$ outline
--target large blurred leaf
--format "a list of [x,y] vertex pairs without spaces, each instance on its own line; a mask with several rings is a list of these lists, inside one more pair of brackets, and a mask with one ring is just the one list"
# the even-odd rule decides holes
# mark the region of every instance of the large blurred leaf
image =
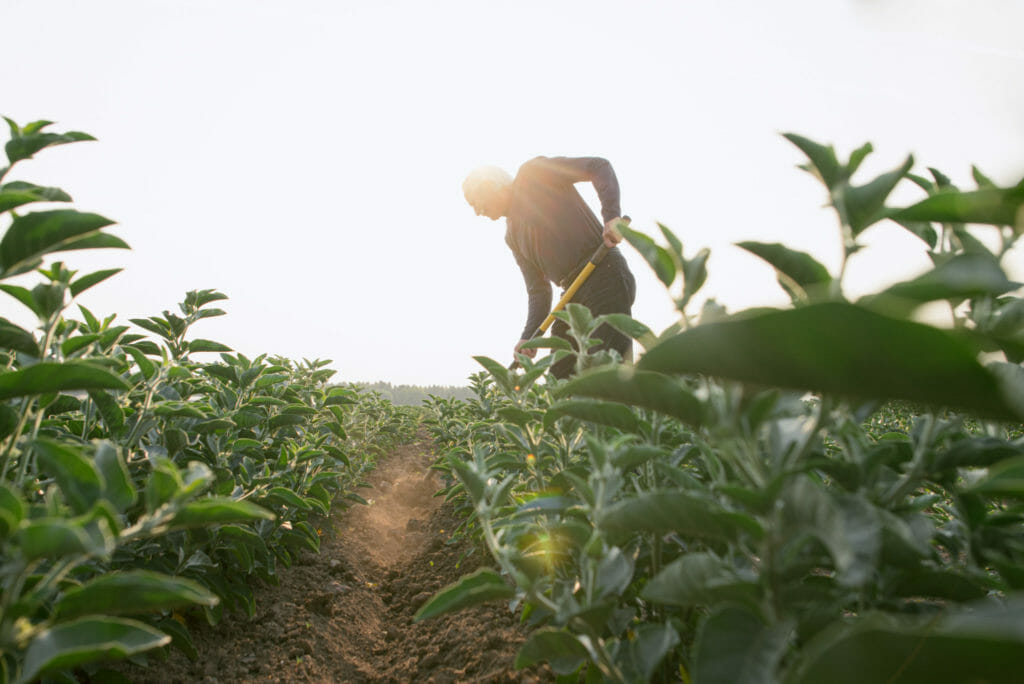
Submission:
[[937,193],[910,207],[896,211],[892,215],[893,219],[911,221],[930,221],[948,223],[969,223],[1013,226],[1019,232],[1024,230],[1024,218],[1021,214],[1021,208],[1024,203],[1024,181],[1015,187],[1006,189],[994,188],[983,188],[975,191],[963,192],[953,190]]
[[1014,598],[1006,608],[995,603],[979,604],[977,611],[935,616],[927,619],[899,618],[881,614],[872,614],[863,619],[837,623],[814,638],[804,647],[803,656],[786,680],[789,684],[861,684],[865,682],[890,682],[932,684],[939,682],[956,682],[1019,683],[1024,669],[1024,613],[1019,599]]
[[867,399],[904,399],[968,410],[987,416],[1004,419],[1021,418],[1003,395],[997,378],[977,361],[975,351],[959,336],[926,325],[886,317],[859,306],[840,302],[827,302],[789,310],[750,313],[693,328],[660,343],[641,358],[637,366],[640,370],[676,373],[698,373],[757,384],[809,390]]
[[[757,615],[738,607],[725,607],[704,620],[700,628],[695,647],[694,684],[773,684],[778,681],[775,672],[785,652],[792,628],[787,624],[766,625]],[[884,680],[864,679],[863,682],[875,682]],[[823,678],[820,683],[831,681]]]
[[514,589],[493,570],[486,568],[481,568],[461,578],[456,582],[438,591],[433,597],[417,610],[413,621],[418,621],[458,610],[485,602],[508,599],[514,596]]
[[38,634],[29,645],[25,655],[24,667],[19,682],[27,684],[48,671],[71,669],[94,661],[123,659],[128,656],[165,645],[170,642],[170,637],[156,629],[140,622],[125,619],[108,617],[87,617],[46,629]]
[[619,402],[636,407],[649,409],[675,417],[688,424],[699,425],[702,419],[702,406],[690,390],[681,381],[660,373],[633,370],[627,367],[599,369],[585,373],[571,380],[556,391],[557,396],[576,395]]
[[139,615],[193,605],[214,606],[219,600],[215,595],[197,583],[189,579],[140,570],[104,574],[81,586],[68,590],[56,604],[56,614],[61,620],[87,615]]
[[0,242],[0,273],[6,276],[30,270],[45,254],[66,249],[69,242],[96,232],[114,222],[99,215],[66,209],[37,212],[16,217]]
[[99,367],[83,362],[69,362],[63,363],[43,362],[18,370],[0,374],[0,400],[17,397],[72,390],[106,389],[115,390],[129,390],[128,385],[117,376]]

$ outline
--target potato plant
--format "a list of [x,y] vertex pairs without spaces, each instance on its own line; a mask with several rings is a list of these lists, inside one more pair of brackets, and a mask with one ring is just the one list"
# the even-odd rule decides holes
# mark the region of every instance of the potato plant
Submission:
[[[318,516],[326,516],[334,502],[362,501],[355,492],[380,450],[410,435],[416,417],[355,386],[330,386],[329,360],[295,362],[265,355],[250,359],[217,342],[191,336],[192,325],[226,312],[212,305],[227,298],[215,290],[189,291],[177,311],[130,321],[141,333],[109,316],[101,318],[79,303],[76,317],[70,311],[77,297],[121,269],[80,274],[59,260],[44,264],[54,253],[91,248],[128,248],[124,241],[106,232],[110,219],[68,208],[23,211],[36,205],[71,202],[66,191],[5,179],[12,167],[51,146],[93,139],[82,132],[51,133],[45,120],[21,126],[9,120],[8,165],[0,170],[0,215],[5,226],[0,249],[0,290],[38,320],[34,331],[0,317],[0,681],[73,681],[72,671],[103,661],[141,654],[172,643],[194,658],[195,650],[178,612],[201,609],[211,623],[221,619],[226,607],[253,614],[253,579],[276,582],[278,567],[289,565],[300,550],[319,548]],[[15,284],[35,276],[35,285]]]
[[[1024,664],[1024,498],[1022,486],[1024,398],[1024,303],[1001,266],[1023,229],[1024,184],[1000,189],[975,169],[976,190],[960,191],[938,171],[916,176],[911,158],[892,171],[859,185],[853,177],[872,147],[866,144],[841,163],[831,147],[788,134],[807,159],[804,168],[823,184],[837,217],[844,257],[835,274],[809,255],[781,244],[745,242],[739,246],[772,265],[793,306],[728,314],[711,300],[695,315],[687,307],[706,280],[707,249],[688,256],[675,233],[661,225],[663,243],[628,229],[625,236],[653,268],[679,309],[678,322],[660,334],[623,315],[596,319],[574,304],[562,315],[582,345],[603,319],[635,338],[645,350],[634,367],[609,358],[578,356],[578,375],[567,381],[540,380],[552,359],[573,352],[556,340],[536,343],[554,347],[554,354],[536,363],[521,356],[522,374],[484,357],[474,383],[478,397],[466,402],[434,400],[431,431],[444,453],[436,467],[448,476],[445,495],[468,514],[462,531],[482,541],[496,562],[441,591],[419,610],[419,620],[487,600],[508,600],[534,630],[518,655],[518,666],[547,662],[566,681],[750,683],[1018,681]],[[860,252],[862,232],[883,219],[893,220],[920,238],[935,267],[924,274],[853,302],[842,291],[847,262]],[[900,182],[913,182],[929,196],[910,208],[888,208],[885,201]],[[948,303],[952,326],[940,329],[913,319],[921,305],[933,302]],[[965,227],[995,231],[999,247],[993,251]]]

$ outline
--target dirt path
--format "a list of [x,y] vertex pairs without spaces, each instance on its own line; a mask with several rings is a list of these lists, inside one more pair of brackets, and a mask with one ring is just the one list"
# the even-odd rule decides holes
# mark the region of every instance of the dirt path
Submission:
[[411,616],[433,593],[486,560],[478,553],[464,560],[465,544],[448,544],[449,533],[459,522],[434,494],[439,489],[427,438],[423,436],[416,442],[400,447],[380,462],[368,479],[373,488],[359,491],[370,504],[336,512],[324,526],[320,554],[303,554],[291,568],[281,572],[281,585],[259,588],[255,618],[233,613],[214,629],[197,619],[188,624],[201,655],[194,663],[175,650],[164,663],[152,659],[149,668],[118,668],[133,681],[162,682],[436,682],[534,682],[554,680],[548,671],[526,672],[513,670],[512,663],[525,634],[503,604],[491,604],[414,624]]

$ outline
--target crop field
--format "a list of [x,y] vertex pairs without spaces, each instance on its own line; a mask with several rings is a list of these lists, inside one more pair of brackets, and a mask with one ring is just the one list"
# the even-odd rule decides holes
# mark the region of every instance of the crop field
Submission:
[[[252,357],[192,334],[203,319],[226,315],[219,290],[189,290],[175,310],[127,321],[89,309],[77,297],[121,269],[79,273],[62,252],[128,248],[102,216],[70,209],[71,196],[62,189],[11,179],[15,166],[50,147],[91,138],[8,120],[7,167],[0,169],[0,288],[5,312],[17,307],[37,320],[32,330],[0,317],[0,682],[208,681],[1021,682],[1024,672],[1024,302],[1003,263],[1024,228],[1024,184],[999,188],[974,169],[974,190],[955,189],[940,171],[915,172],[912,158],[886,174],[853,182],[860,163],[873,151],[865,144],[842,162],[832,147],[787,134],[834,210],[845,254],[833,274],[810,255],[778,243],[740,242],[752,258],[769,262],[792,306],[727,313],[711,299],[692,312],[711,265],[708,250],[685,245],[668,226],[657,226],[658,238],[622,226],[628,244],[651,266],[678,311],[678,322],[663,332],[621,314],[596,318],[572,303],[561,315],[581,350],[605,321],[634,339],[642,351],[634,366],[613,354],[574,353],[572,345],[545,337],[529,344],[551,351],[537,361],[520,355],[518,371],[478,356],[470,398],[431,397],[421,406],[398,406],[365,386],[335,383],[329,361]],[[883,219],[896,222],[919,239],[934,268],[854,301],[843,292],[847,260],[860,258],[858,237]],[[913,183],[928,197],[906,208],[886,205],[898,183]],[[546,375],[551,362],[571,355],[578,371],[567,381]],[[943,327],[920,322],[922,306],[943,305],[951,323]]]

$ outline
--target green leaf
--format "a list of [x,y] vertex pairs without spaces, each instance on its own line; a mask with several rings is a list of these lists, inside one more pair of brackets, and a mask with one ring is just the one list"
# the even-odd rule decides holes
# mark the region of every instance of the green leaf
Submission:
[[798,534],[807,534],[817,537],[828,550],[835,564],[839,585],[852,587],[860,586],[876,577],[878,559],[881,548],[881,521],[874,507],[867,500],[851,495],[837,495],[814,483],[808,476],[799,476],[792,481],[783,495],[785,507],[782,511],[794,537]]
[[486,602],[510,599],[515,593],[513,588],[503,580],[496,571],[486,568],[480,568],[474,572],[443,588],[417,610],[414,616],[416,622],[459,610]]
[[989,467],[987,475],[968,489],[970,491],[1002,496],[1024,497],[1024,456],[1017,456],[999,462]]
[[64,620],[91,614],[100,615],[140,615],[194,605],[214,606],[218,601],[218,597],[193,580],[142,570],[130,570],[102,575],[66,592],[55,606],[57,618]]
[[12,323],[4,318],[0,317],[0,349],[10,349],[35,357],[39,356],[38,344],[33,335],[29,332]]
[[44,187],[21,181],[15,181],[0,186],[0,212],[8,211],[28,203],[42,201],[53,201],[66,202],[71,201],[71,197],[61,189],[53,187]]
[[248,501],[236,501],[231,499],[219,497],[211,497],[187,504],[174,515],[170,523],[171,528],[204,527],[215,524],[241,522],[253,520],[275,520],[275,513]]
[[841,167],[837,159],[834,149],[830,146],[824,146],[796,134],[789,133],[782,135],[800,149],[810,159],[811,165],[801,167],[819,178],[827,188],[832,189],[844,179]]
[[914,164],[913,156],[908,156],[902,166],[890,172],[881,175],[872,181],[862,186],[848,186],[843,194],[843,201],[845,205],[847,217],[854,236],[858,235],[869,226],[886,217],[884,202],[898,183],[906,174]]
[[805,645],[801,659],[786,680],[790,684],[815,684],[823,681],[832,684],[860,684],[864,682],[983,682],[994,684],[1018,683],[1024,664],[1024,632],[1020,628],[1024,615],[1019,599],[1011,599],[1005,608],[994,602],[978,603],[973,611],[946,612],[926,619],[902,618],[876,613],[861,619],[837,622],[814,637]]
[[604,314],[599,318],[614,328],[626,335],[638,341],[645,350],[651,347],[657,342],[657,338],[651,329],[642,323],[625,314]]
[[170,327],[165,320],[159,317],[151,317],[147,319],[135,318],[129,320],[136,325],[148,331],[156,334],[168,341],[173,340],[174,336],[170,329]]
[[121,513],[136,502],[138,495],[132,481],[124,460],[113,445],[108,442],[100,442],[96,448],[93,461],[102,481],[103,496]]
[[69,506],[77,513],[86,513],[100,496],[103,488],[103,482],[91,459],[87,458],[79,448],[46,438],[37,438],[32,444],[40,464],[41,471],[54,477]]
[[140,622],[121,618],[101,617],[87,617],[43,630],[32,641],[27,648],[20,683],[27,684],[48,671],[67,670],[95,661],[122,659],[132,655],[163,646],[170,642],[171,638],[158,630]]
[[154,375],[156,371],[154,363],[148,359],[143,351],[136,346],[130,345],[122,345],[123,350],[131,355],[143,377],[147,380],[151,379]]
[[[0,284],[0,290],[12,296],[33,312],[38,317],[42,318],[43,315],[31,291],[24,287],[6,284]],[[1,273],[0,278],[4,277]]]
[[61,559],[80,555],[103,557],[112,552],[114,547],[114,540],[105,524],[96,535],[90,534],[82,524],[74,520],[63,518],[42,518],[31,521],[19,529],[13,538],[19,555],[27,561],[35,560],[40,558]]
[[190,353],[203,352],[230,352],[234,350],[226,345],[217,342],[204,339],[196,339],[191,341],[190,341],[188,345]]
[[[738,607],[724,607],[705,619],[700,628],[695,646],[694,680],[700,684],[773,684],[778,681],[776,671],[786,650],[792,629],[788,623],[781,623],[771,626],[765,624],[757,615]],[[867,678],[860,681],[885,681]],[[828,682],[832,680],[823,679],[817,681]]]
[[547,662],[557,674],[568,675],[576,672],[589,656],[587,649],[573,633],[551,627],[543,627],[532,632],[517,654],[514,664],[516,670]]
[[116,399],[110,393],[103,390],[89,390],[89,395],[96,406],[108,431],[112,434],[117,435],[125,425],[125,416],[124,411]]
[[633,230],[620,223],[620,231],[625,239],[635,248],[648,263],[654,271],[659,280],[666,286],[670,286],[676,277],[676,265],[671,253],[655,243],[653,239],[642,233]]
[[309,510],[309,506],[304,499],[291,490],[281,486],[270,488],[265,498],[282,503],[293,509],[304,510]]
[[889,318],[855,305],[839,302],[826,302],[790,310],[749,313],[720,322],[698,326],[666,340],[647,352],[636,365],[640,370],[673,373],[698,373],[763,385],[816,391],[866,399],[903,399],[967,410],[989,417],[1020,420],[1015,408],[1002,394],[997,378],[977,361],[975,351],[962,338],[948,332],[917,323]]
[[[832,279],[826,268],[808,254],[790,249],[779,243],[764,243],[747,241],[736,245],[758,256],[774,267],[779,275],[780,284],[787,280],[789,285],[797,284],[806,299],[819,290],[828,286]],[[789,292],[791,287],[783,286]]]
[[752,518],[724,510],[706,497],[682,491],[648,491],[617,502],[607,508],[604,516],[596,524],[614,534],[631,534],[637,532],[665,533],[674,531],[687,536],[726,540],[734,540],[747,533],[759,539],[763,532],[757,521]]
[[634,631],[634,638],[624,644],[616,660],[624,670],[627,681],[649,682],[664,657],[680,643],[679,635],[670,624],[645,623],[637,626]]
[[584,373],[566,383],[555,392],[557,396],[575,395],[623,403],[631,406],[650,409],[676,418],[690,425],[699,425],[703,418],[703,409],[698,399],[681,381],[663,374],[646,371],[638,371],[624,367],[598,369]]
[[77,352],[89,346],[93,343],[100,339],[101,335],[94,333],[82,335],[67,338],[61,345],[61,352],[66,357],[72,356]]
[[0,272],[7,276],[32,270],[41,257],[52,252],[66,250],[72,241],[90,235],[114,222],[99,215],[65,209],[38,212],[16,217],[0,242]]
[[515,383],[511,372],[504,366],[498,362],[488,357],[480,356],[472,356],[476,361],[487,370],[506,396],[513,396],[515,393]]
[[0,374],[0,400],[18,397],[73,390],[107,389],[114,390],[129,390],[128,385],[117,376],[104,369],[82,362],[69,361],[64,363],[42,362],[23,369]]
[[568,416],[582,420],[612,427],[628,433],[635,433],[638,429],[639,424],[637,418],[630,408],[620,403],[616,403],[588,400],[563,400],[552,405],[544,416],[545,424],[564,416]]
[[[903,315],[909,314],[914,305],[939,300],[952,300],[958,304],[960,300],[985,296],[997,296],[1017,289],[1021,284],[1009,280],[995,259],[987,254],[967,253],[957,255],[914,279],[892,285],[878,294],[863,298],[859,304],[896,312]],[[912,304],[908,307],[899,307],[899,300],[907,300]]]
[[34,122],[39,125],[34,127],[31,123],[23,129],[20,135],[14,136],[6,143],[5,150],[10,164],[30,158],[35,154],[46,147],[82,141],[92,141],[97,140],[92,136],[82,132],[72,131],[61,134],[48,132],[42,132],[42,128],[51,124],[53,122]]
[[968,223],[1012,226],[1020,233],[1024,228],[1024,219],[1021,215],[1021,207],[1024,202],[1024,187],[1020,185],[1010,189],[984,188],[975,191],[965,192],[950,190],[937,193],[911,206],[893,213],[892,218],[903,221],[931,221],[945,223]]
[[27,507],[21,496],[7,482],[0,482],[0,541],[6,540],[18,527],[25,516]]
[[113,269],[107,269],[94,272],[81,277],[70,283],[70,289],[72,297],[76,297],[86,290],[116,274],[122,271],[122,267]]
[[724,602],[741,603],[756,610],[759,604],[760,592],[758,584],[752,581],[743,581],[731,566],[709,552],[692,552],[685,554],[665,567],[647,583],[642,592],[643,598],[660,603],[684,607],[699,606],[712,606]]

